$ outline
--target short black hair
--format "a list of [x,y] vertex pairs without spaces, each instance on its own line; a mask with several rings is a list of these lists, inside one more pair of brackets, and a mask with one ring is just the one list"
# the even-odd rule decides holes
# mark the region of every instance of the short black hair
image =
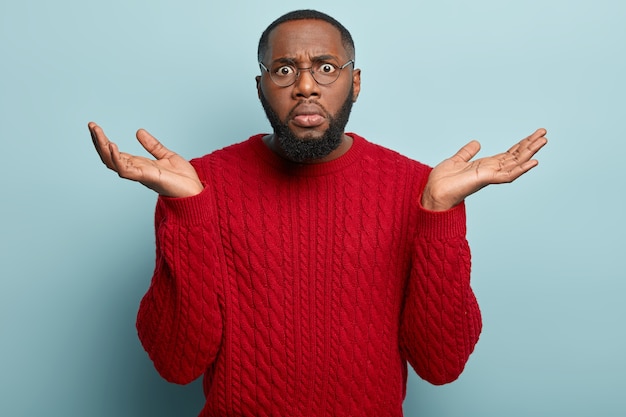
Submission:
[[332,17],[324,13],[315,10],[307,9],[297,10],[287,13],[273,21],[265,30],[262,34],[258,46],[258,62],[262,61],[268,48],[269,36],[274,29],[281,24],[289,21],[298,20],[321,20],[329,23],[339,30],[343,45],[351,59],[355,59],[355,51],[354,42],[350,33],[342,24]]

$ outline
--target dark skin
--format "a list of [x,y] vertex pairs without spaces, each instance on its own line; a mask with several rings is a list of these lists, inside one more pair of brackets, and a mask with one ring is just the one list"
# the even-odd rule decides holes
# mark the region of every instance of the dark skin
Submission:
[[[473,160],[480,149],[480,144],[476,141],[469,142],[456,153],[436,166],[431,173],[423,193],[421,203],[426,210],[443,211],[454,207],[470,195],[490,184],[510,183],[539,164],[533,157],[547,142],[545,129],[539,129],[503,153]],[[319,137],[328,126],[327,115],[335,114],[353,87],[353,101],[357,98],[360,91],[360,71],[349,66],[342,71],[338,80],[332,84],[325,86],[318,85],[307,70],[302,71],[296,83],[288,87],[279,87],[273,84],[266,73],[256,77],[258,94],[263,94],[283,121],[287,122],[294,133],[303,140],[311,140]],[[96,149],[103,163],[123,178],[139,182],[163,196],[176,197],[189,197],[201,193],[203,187],[193,167],[184,159],[164,146],[144,129],[137,131],[137,138],[143,147],[152,155],[153,159],[120,152],[116,144],[110,141],[99,126],[91,121],[88,126]],[[300,68],[310,67],[311,62],[321,56],[329,57],[341,65],[353,57],[349,56],[342,43],[339,31],[333,26],[321,20],[299,20],[282,23],[271,34],[265,63],[285,57],[295,60]],[[338,158],[349,150],[352,143],[350,138],[344,134],[338,148],[322,159],[308,162],[321,163]],[[269,148],[279,155],[284,156],[277,138],[269,134],[264,140]]]
[[[339,78],[331,85],[319,85],[313,78],[309,71],[302,70],[296,82],[288,87],[280,87],[273,83],[267,73],[256,77],[258,95],[264,95],[281,120],[287,122],[291,130],[302,140],[318,139],[328,127],[328,114],[335,115],[349,94],[352,86],[352,100],[356,101],[361,88],[360,70],[350,67],[341,71]],[[298,68],[310,68],[314,62],[322,59],[339,67],[354,57],[349,55],[342,43],[340,32],[329,23],[318,20],[297,20],[281,24],[272,31],[269,38],[269,48],[262,62],[269,67],[276,62],[294,62]],[[343,135],[342,141],[337,149],[327,156],[314,162],[325,162],[338,158],[348,151],[352,142],[349,136]],[[285,156],[275,135],[269,135],[264,138],[265,143],[277,154]],[[287,117],[291,114],[296,113],[295,117]]]

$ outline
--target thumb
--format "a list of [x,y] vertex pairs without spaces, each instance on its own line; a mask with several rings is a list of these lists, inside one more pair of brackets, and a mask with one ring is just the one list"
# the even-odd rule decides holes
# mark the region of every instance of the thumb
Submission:
[[476,140],[472,140],[461,148],[452,158],[453,159],[462,160],[460,161],[468,162],[480,151],[481,147],[480,143]]
[[172,155],[174,153],[167,148],[158,140],[148,132],[144,129],[137,130],[136,136],[141,145],[153,156],[158,160],[166,158]]

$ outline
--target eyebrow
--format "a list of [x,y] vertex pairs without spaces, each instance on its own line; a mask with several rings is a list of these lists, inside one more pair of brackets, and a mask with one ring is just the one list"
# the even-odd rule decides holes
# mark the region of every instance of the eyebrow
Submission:
[[[327,55],[323,55],[315,56],[311,58],[311,62],[330,61],[334,61],[338,62],[340,61],[336,57],[332,55],[326,54]],[[272,64],[280,63],[283,64],[296,65],[297,61],[296,59],[292,58],[282,57],[284,58],[279,58],[273,61],[272,60]]]

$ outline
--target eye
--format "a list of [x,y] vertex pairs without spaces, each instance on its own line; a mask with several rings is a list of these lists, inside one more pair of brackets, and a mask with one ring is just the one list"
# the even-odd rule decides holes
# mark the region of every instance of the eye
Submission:
[[278,76],[282,77],[286,77],[291,75],[295,73],[295,68],[291,66],[288,65],[284,65],[274,70],[274,73]]
[[328,63],[322,63],[320,64],[319,64],[316,72],[323,74],[330,74],[336,71],[336,67],[332,64]]

